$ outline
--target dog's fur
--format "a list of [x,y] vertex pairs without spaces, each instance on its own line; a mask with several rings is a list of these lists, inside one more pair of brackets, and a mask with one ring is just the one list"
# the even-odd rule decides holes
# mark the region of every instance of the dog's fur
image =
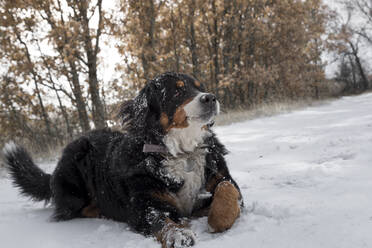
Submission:
[[[199,216],[203,213],[208,214],[208,207],[218,205],[211,213],[209,223],[220,223],[209,228],[215,231],[224,230],[230,227],[239,214],[240,189],[230,175],[224,157],[227,151],[210,128],[214,117],[219,111],[219,103],[212,94],[205,93],[202,85],[189,75],[174,73],[165,73],[148,82],[136,98],[123,104],[119,115],[123,126],[123,131],[115,131],[108,129],[92,131],[70,143],[64,150],[56,168],[52,175],[46,174],[35,165],[24,148],[11,143],[4,148],[5,161],[15,184],[23,193],[38,201],[51,201],[55,208],[53,218],[57,220],[67,220],[80,217],[103,217],[128,223],[133,229],[146,235],[154,235],[166,247],[180,247],[193,245],[195,241],[194,233],[180,222],[185,217]],[[216,188],[221,182],[229,184],[232,189],[231,194],[235,197],[222,197],[218,200],[213,198]],[[157,145],[165,151],[143,151],[145,144]],[[224,218],[229,219],[227,224],[217,220],[219,215],[218,211],[225,211]],[[228,205],[233,205],[234,211],[223,209],[225,199],[232,199]],[[228,190],[219,190],[220,194],[229,194]]]

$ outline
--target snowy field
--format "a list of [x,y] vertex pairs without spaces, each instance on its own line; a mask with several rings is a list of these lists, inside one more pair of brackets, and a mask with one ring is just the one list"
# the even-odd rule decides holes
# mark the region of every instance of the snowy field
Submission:
[[[197,247],[206,247],[297,248],[353,248],[372,247],[372,93],[359,96],[347,97],[317,107],[313,107],[287,114],[254,120],[216,128],[220,138],[231,152],[228,159],[231,172],[241,187],[245,199],[246,209],[232,229],[222,234],[208,234],[207,229],[207,218],[192,221],[192,228],[197,234]],[[40,203],[33,203],[18,195],[8,179],[2,178],[0,182],[0,247],[35,248],[80,247],[119,247],[124,248],[161,247],[151,238],[146,238],[129,230],[126,224],[100,219],[78,219],[66,222],[54,223],[49,220],[52,210]],[[53,164],[45,164],[41,166],[49,171],[53,169]]]

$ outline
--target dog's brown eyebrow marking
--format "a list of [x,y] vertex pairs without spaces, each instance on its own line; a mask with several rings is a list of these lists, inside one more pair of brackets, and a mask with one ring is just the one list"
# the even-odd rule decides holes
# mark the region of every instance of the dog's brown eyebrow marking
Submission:
[[184,87],[185,85],[186,84],[182,81],[177,81],[177,83],[176,84],[178,88]]
[[199,81],[194,81],[194,84],[196,87],[200,87],[201,85]]

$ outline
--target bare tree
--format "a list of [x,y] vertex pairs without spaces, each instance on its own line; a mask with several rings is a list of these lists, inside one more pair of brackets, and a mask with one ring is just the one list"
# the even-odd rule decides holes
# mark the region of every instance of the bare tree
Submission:
[[339,14],[334,14],[332,34],[329,47],[339,55],[341,59],[341,63],[339,75],[343,75],[346,69],[346,65],[349,65],[350,72],[353,77],[353,87],[347,87],[348,90],[353,91],[366,91],[369,87],[368,73],[366,71],[366,64],[362,59],[360,49],[362,42],[367,34],[361,35],[365,30],[365,26],[361,28],[359,26],[355,27],[352,22],[352,18],[364,11],[361,4],[366,2],[363,0],[356,0],[352,1],[346,1],[342,2],[347,14],[346,20]]

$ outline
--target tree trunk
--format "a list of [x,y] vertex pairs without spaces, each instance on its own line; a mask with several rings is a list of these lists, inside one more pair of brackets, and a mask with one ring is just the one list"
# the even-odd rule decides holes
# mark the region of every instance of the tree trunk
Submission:
[[52,131],[51,128],[51,127],[48,114],[47,113],[41,96],[37,81],[36,82],[37,78],[35,76],[34,79],[34,84],[36,89],[36,93],[38,98],[41,112],[42,120],[43,118],[47,131],[47,133],[49,137],[53,137],[54,136]]
[[[64,50],[64,47],[69,43],[69,39],[65,28],[63,32],[65,43],[61,46],[57,46],[57,50],[59,53],[62,61],[67,60],[69,67],[69,71],[66,67],[66,72],[62,73],[65,75],[72,85],[72,91],[75,98],[73,103],[76,107],[78,112],[79,123],[81,128],[84,133],[89,131],[91,129],[89,124],[89,120],[84,99],[81,90],[80,85],[79,74],[75,63],[73,54],[71,54],[69,50]],[[48,15],[45,19],[49,24],[52,29],[57,29],[57,23],[53,17],[53,14],[48,7],[46,14]],[[62,26],[65,26],[65,23],[62,11],[61,12],[61,20]],[[61,9],[61,5],[59,1],[57,1],[60,9]]]
[[68,115],[65,108],[62,103],[61,99],[58,93],[57,89],[54,88],[55,93],[58,101],[59,107],[61,111],[63,117],[65,121],[66,126],[66,130],[69,138],[71,139],[73,136],[73,132],[71,127],[70,124],[69,120]]
[[[352,81],[352,86],[349,86],[349,88],[353,88],[349,90],[354,91],[357,89],[358,89],[358,83],[356,79],[356,71],[354,62],[352,58],[353,57],[349,55],[348,58],[349,58],[349,62],[351,67]],[[345,80],[348,81],[348,80],[349,79]]]
[[194,23],[194,19],[196,4],[195,0],[191,0],[191,4],[189,7],[189,41],[188,43],[191,54],[192,66],[193,71],[193,75],[198,78],[200,73],[198,60],[197,51],[196,39]]
[[143,18],[142,23],[142,28],[144,33],[148,35],[147,41],[146,41],[140,49],[142,49],[140,55],[143,71],[143,76],[146,80],[150,79],[151,75],[151,67],[151,63],[155,61],[156,60],[156,56],[154,54],[154,47],[155,43],[154,40],[156,17],[155,9],[154,0],[148,0],[149,6],[149,8],[144,7],[140,5],[140,8],[144,8],[144,13],[141,13],[146,15],[146,18]]
[[40,107],[40,111],[41,117],[43,120],[45,124],[46,130],[49,137],[53,137],[53,132],[52,132],[48,114],[46,111],[40,92],[38,82],[39,78],[37,74],[34,69],[34,65],[31,58],[27,44],[24,42],[19,32],[16,28],[13,28],[14,31],[18,40],[24,47],[28,64],[29,64],[29,69],[33,79],[35,87],[35,91],[37,95]]
[[350,41],[349,43],[350,47],[352,48],[352,52],[361,77],[362,82],[363,90],[367,90],[369,88],[369,84],[368,80],[366,76],[363,68],[359,57],[358,55],[358,51],[355,47]]
[[236,1],[234,1],[224,0],[224,16],[223,14],[224,19],[222,23],[226,22],[225,26],[223,28],[223,49],[222,47],[223,73],[225,75],[229,75],[231,71],[230,70],[231,55],[233,38],[233,31],[235,16],[236,13],[232,14],[231,14],[232,4],[236,5]]
[[83,132],[86,132],[90,130],[92,128],[90,128],[88,116],[85,103],[80,86],[79,78],[76,66],[73,61],[69,61],[69,63],[71,71],[71,76],[70,80],[72,84],[72,90],[74,95],[79,118],[79,122]]
[[89,93],[91,98],[92,104],[92,109],[93,121],[96,128],[100,129],[106,127],[104,109],[99,92],[99,84],[97,76],[97,56],[99,48],[99,41],[102,29],[102,11],[101,7],[102,5],[102,0],[98,0],[98,9],[99,21],[97,29],[95,48],[92,44],[92,38],[90,34],[89,22],[87,10],[88,10],[89,4],[86,0],[84,0],[77,4],[79,7],[80,15],[84,32],[83,39],[84,37],[84,46],[87,58],[88,75]]
[[216,7],[215,2],[215,0],[212,0],[213,23],[212,43],[213,53],[214,75],[214,81],[216,89],[218,89],[218,77],[220,73],[219,60],[218,51],[219,53],[219,43],[218,24],[218,19]]
[[105,116],[104,109],[99,92],[99,85],[97,77],[96,57],[94,57],[89,51],[88,53],[88,61],[89,73],[88,71],[89,92],[91,97],[92,103],[92,109],[93,121],[95,125],[96,128],[103,128],[106,126],[105,121]]
[[173,43],[173,49],[175,60],[175,67],[174,67],[176,72],[179,72],[180,70],[180,57],[177,50],[178,50],[178,46],[176,36],[177,31],[177,27],[176,23],[177,23],[174,17],[173,11],[171,11],[171,24],[172,24],[171,28]]

